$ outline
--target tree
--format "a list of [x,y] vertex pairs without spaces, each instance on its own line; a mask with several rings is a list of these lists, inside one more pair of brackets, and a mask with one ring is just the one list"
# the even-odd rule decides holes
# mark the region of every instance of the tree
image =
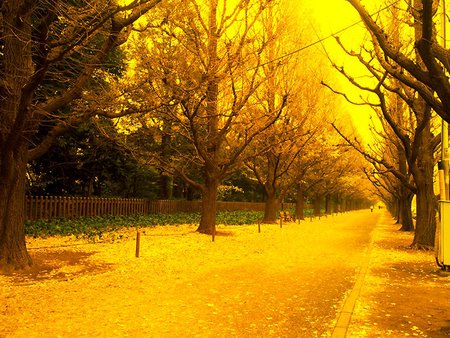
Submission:
[[308,143],[315,135],[317,127],[312,123],[313,115],[321,113],[318,105],[321,89],[315,78],[318,71],[312,67],[313,62],[301,62],[305,60],[311,60],[313,54],[306,51],[301,55],[293,55],[286,57],[288,50],[299,44],[305,44],[306,28],[292,27],[292,21],[287,11],[279,7],[273,10],[270,8],[265,14],[261,31],[267,36],[267,46],[261,55],[263,62],[261,68],[267,80],[255,91],[255,105],[261,116],[277,115],[284,96],[289,92],[289,98],[278,121],[272,125],[259,135],[246,152],[244,163],[253,173],[265,193],[265,209],[263,222],[272,223],[276,221],[277,211],[294,182],[292,173],[294,164],[303,154]]
[[28,164],[28,182],[27,193],[32,195],[69,196],[106,196],[131,198],[136,197],[157,198],[159,191],[151,183],[158,180],[159,176],[154,169],[145,167],[119,144],[105,134],[106,128],[110,136],[115,130],[111,119],[98,119],[95,124],[86,123],[58,138],[51,148],[42,156]]
[[409,1],[408,10],[414,19],[416,25],[420,26],[420,30],[415,39],[415,49],[420,57],[419,61],[415,55],[406,55],[397,49],[384,29],[371,16],[359,0],[347,0],[358,12],[366,27],[371,34],[373,43],[378,47],[383,54],[381,64],[386,71],[393,77],[417,91],[420,95],[433,110],[446,121],[450,122],[450,83],[446,74],[450,68],[450,51],[444,48],[437,39],[436,20],[436,14],[439,1],[435,0],[417,0]]
[[[301,190],[302,194],[306,194],[313,203],[313,211],[316,216],[320,215],[323,207],[326,214],[330,214],[335,211],[345,211],[365,205],[370,198],[366,184],[362,184],[363,171],[365,163],[359,154],[346,144],[342,144],[339,136],[333,133],[332,125],[328,125],[324,130],[322,134],[315,140],[316,148],[313,148],[313,154],[316,159],[302,175],[301,184]],[[350,201],[358,202],[354,205],[351,205]],[[348,119],[344,118],[348,127]]]
[[[2,124],[0,131],[0,270],[20,269],[31,265],[31,259],[26,249],[24,231],[24,201],[27,163],[45,153],[57,137],[65,133],[68,129],[97,115],[115,117],[130,112],[126,109],[114,109],[104,110],[97,109],[93,101],[102,93],[102,67],[107,61],[111,51],[126,40],[130,26],[143,14],[152,9],[161,0],[133,1],[121,7],[114,2],[92,1],[41,1],[18,0],[0,2],[0,75],[0,117]],[[88,92],[86,88],[98,83],[97,90]],[[58,83],[55,90],[49,90],[50,83]],[[46,128],[46,133],[36,138],[36,134]]]
[[177,11],[168,10],[166,20],[160,24],[149,19],[148,26],[159,26],[158,35],[152,39],[152,52],[137,61],[142,72],[138,77],[150,79],[143,90],[149,99],[161,101],[164,107],[133,122],[143,133],[161,142],[169,127],[173,138],[169,144],[168,157],[156,152],[151,152],[158,167],[170,174],[176,174],[202,193],[202,212],[198,231],[202,233],[215,234],[216,201],[219,184],[239,167],[246,147],[264,130],[273,124],[279,117],[288,97],[283,96],[275,113],[260,115],[254,107],[254,95],[257,89],[267,79],[261,71],[261,54],[268,42],[266,37],[260,34],[259,27],[262,13],[275,5],[276,1],[240,1],[232,4],[227,0],[197,1],[191,0],[171,3],[178,8],[183,8],[183,16]]
[[[359,83],[342,69],[339,70],[355,85],[361,89],[375,94],[378,99],[378,103],[366,103],[380,110],[382,118],[386,120],[397,140],[394,141],[400,161],[397,169],[383,157],[367,156],[371,161],[384,165],[387,170],[391,170],[410,192],[403,192],[405,202],[411,201],[411,193],[417,194],[417,218],[415,236],[413,245],[429,247],[434,246],[435,220],[435,204],[433,188],[433,173],[435,140],[431,130],[431,107],[424,95],[433,92],[433,88],[426,83],[422,83],[402,70],[403,65],[386,53],[383,44],[388,41],[381,42],[376,38],[377,34],[372,31],[373,49],[361,48],[369,54],[366,58],[360,53],[346,51],[350,55],[356,57],[365,66],[376,81],[376,85],[372,87],[365,86]],[[420,50],[415,54],[410,49],[401,47],[400,38],[401,27],[398,14],[393,16],[394,28],[385,28],[384,31],[391,33],[389,41],[390,47],[396,50],[397,56],[401,55],[405,58],[409,55],[416,55],[409,59],[415,68],[427,71]],[[413,14],[415,41],[422,40],[422,19],[418,9],[418,3],[416,0],[415,7],[409,8]],[[400,209],[403,210],[402,230],[413,230],[410,213],[405,205]],[[400,99],[415,119],[406,126],[403,118],[404,108]],[[368,25],[371,20],[370,16],[363,19],[370,30],[372,26]],[[409,180],[409,174],[414,176],[414,185]],[[380,30],[382,26],[380,21],[376,25]],[[354,6],[357,2],[350,1]],[[396,72],[390,72],[395,68]]]

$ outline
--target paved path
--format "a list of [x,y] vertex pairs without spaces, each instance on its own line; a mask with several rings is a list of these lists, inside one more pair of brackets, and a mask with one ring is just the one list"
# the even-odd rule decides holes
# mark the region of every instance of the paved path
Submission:
[[371,239],[366,244],[365,252],[362,259],[360,261],[360,265],[356,280],[350,292],[345,299],[342,307],[337,318],[336,324],[332,332],[332,338],[345,338],[350,325],[354,309],[362,288],[368,271],[371,255],[373,241],[371,235]]

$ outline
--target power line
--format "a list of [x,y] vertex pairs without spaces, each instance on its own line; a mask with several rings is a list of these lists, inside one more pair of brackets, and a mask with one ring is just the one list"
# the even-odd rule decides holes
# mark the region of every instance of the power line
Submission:
[[[349,29],[359,24],[364,21],[361,18],[360,20],[349,25],[323,38],[321,38],[312,43],[290,52],[283,55],[274,59],[268,61],[256,67],[252,68],[253,69],[261,67],[271,63],[276,62],[283,59],[309,48],[321,43],[330,38],[334,37],[339,34],[340,34]],[[401,0],[397,0],[392,3],[382,8],[375,12],[370,14],[370,16],[376,15],[388,9],[399,2]]]

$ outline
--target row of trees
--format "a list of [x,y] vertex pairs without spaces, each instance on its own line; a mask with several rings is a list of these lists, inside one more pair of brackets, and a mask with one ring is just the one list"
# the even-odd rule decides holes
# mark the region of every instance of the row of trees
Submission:
[[[308,44],[309,35],[305,28],[294,24],[286,1],[245,1],[225,8],[222,2],[170,1],[170,8],[159,7],[161,13],[153,12],[156,17],[149,17],[143,25],[147,28],[129,48],[129,52],[136,59],[133,74],[127,81],[141,84],[131,101],[141,104],[158,104],[158,108],[147,113],[129,116],[118,124],[123,128],[129,149],[169,176],[178,176],[202,193],[203,210],[198,231],[213,234],[215,227],[216,204],[219,187],[229,175],[238,170],[255,179],[263,189],[266,203],[264,222],[274,222],[281,203],[290,194],[298,203],[298,217],[302,217],[301,203],[305,193],[318,202],[327,195],[350,195],[362,189],[356,189],[357,166],[361,163],[346,149],[340,148],[336,136],[331,134],[330,125],[323,122],[331,119],[337,106],[336,101],[326,92],[317,79],[327,75],[321,72],[323,60],[311,51],[285,57],[289,52],[299,46]],[[147,103],[140,103],[143,97]]]
[[[226,1],[136,0],[123,5],[112,1],[1,1],[0,52],[1,77],[0,90],[0,112],[3,123],[0,132],[0,269],[23,268],[32,263],[25,246],[23,210],[27,176],[33,188],[38,188],[38,182],[47,181],[52,172],[36,160],[45,154],[60,136],[79,128],[58,144],[66,155],[70,153],[81,175],[73,180],[75,184],[86,179],[85,191],[102,193],[98,180],[120,181],[129,187],[130,174],[140,168],[153,168],[153,174],[162,180],[181,180],[201,192],[203,210],[198,232],[214,233],[216,202],[220,186],[237,175],[259,183],[264,192],[267,204],[264,221],[273,222],[281,202],[289,196],[297,201],[300,215],[305,194],[317,201],[326,200],[328,212],[332,201],[343,204],[344,200],[367,201],[367,191],[358,170],[362,158],[337,140],[326,121],[335,115],[336,101],[319,84],[316,78],[322,78],[320,58],[306,54],[285,55],[308,40],[301,27],[296,30],[287,16],[289,3],[285,1],[253,0]],[[98,149],[105,149],[104,156],[99,164]],[[85,171],[96,173],[89,177]]]
[[[381,127],[373,128],[378,143],[369,148],[341,133],[348,143],[364,155],[373,167],[365,173],[377,189],[377,194],[386,204],[402,225],[402,230],[410,231],[415,229],[414,246],[430,248],[435,244],[437,200],[433,187],[435,162],[442,155],[437,151],[440,143],[439,116],[446,121],[450,120],[449,108],[448,104],[450,96],[448,76],[450,51],[445,48],[445,30],[440,30],[436,25],[442,22],[439,9],[439,1],[427,0],[412,0],[404,2],[385,2],[380,10],[369,11],[359,0],[348,0],[359,14],[370,36],[369,40],[364,42],[359,50],[350,50],[338,39],[337,41],[345,52],[364,66],[371,78],[371,82],[358,81],[341,67],[334,65],[350,82],[362,91],[368,93],[366,101],[352,103],[368,105],[373,109],[380,122]],[[416,195],[416,223],[414,229],[411,202]],[[444,14],[443,21],[447,20]]]

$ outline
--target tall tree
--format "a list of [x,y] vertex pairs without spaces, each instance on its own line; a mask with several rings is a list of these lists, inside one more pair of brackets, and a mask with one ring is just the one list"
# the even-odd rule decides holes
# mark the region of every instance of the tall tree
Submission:
[[274,9],[270,8],[263,16],[262,33],[267,36],[267,46],[262,55],[263,64],[261,67],[267,80],[257,89],[255,97],[255,105],[261,112],[261,116],[278,114],[279,107],[286,93],[290,93],[290,97],[282,114],[277,122],[262,133],[246,153],[245,165],[251,170],[265,192],[266,201],[263,222],[267,223],[276,222],[276,215],[280,205],[293,183],[291,173],[293,169],[293,165],[305,150],[307,144],[314,135],[316,127],[311,123],[313,113],[320,113],[314,95],[319,96],[320,86],[315,79],[316,74],[310,65],[301,61],[308,58],[313,54],[306,52],[301,60],[298,54],[287,57],[288,50],[297,44],[305,43],[306,30],[297,26],[295,30],[290,24],[292,20],[287,12],[278,7]]
[[[415,36],[415,49],[420,58],[418,60],[414,54],[409,55],[402,52],[392,43],[391,36],[386,31],[365,8],[360,0],[347,0],[359,14],[366,27],[371,34],[373,43],[379,48],[383,55],[380,61],[384,69],[392,76],[415,90],[438,115],[448,122],[450,121],[450,83],[446,74],[450,69],[450,51],[442,46],[437,39],[436,16],[439,0],[408,0],[408,10],[414,19],[415,24],[420,26],[420,33]],[[404,22],[405,26],[411,22]]]
[[[86,87],[101,80],[102,67],[107,61],[111,51],[127,38],[129,26],[142,15],[154,7],[160,0],[131,1],[129,5],[121,6],[113,1],[87,1],[18,0],[0,2],[0,117],[2,124],[0,131],[0,270],[5,270],[25,268],[32,263],[25,244],[24,225],[24,206],[26,166],[29,161],[45,153],[55,139],[71,127],[85,121],[96,115],[118,116],[127,112],[114,110],[102,111],[88,106]],[[65,84],[56,90],[50,90],[49,85],[56,82]],[[85,106],[84,110],[67,109],[71,103],[77,103],[78,108]]]
[[[391,64],[391,59],[384,54],[381,46],[375,38],[372,49],[362,48],[359,53],[347,51],[349,55],[356,57],[368,70],[376,82],[372,87],[359,83],[341,68],[340,71],[355,85],[362,90],[375,94],[379,102],[368,104],[380,110],[382,117],[393,131],[389,134],[397,136],[393,141],[397,151],[399,162],[396,168],[383,157],[367,156],[371,161],[383,165],[394,173],[403,183],[403,188],[411,191],[404,191],[404,201],[411,201],[410,193],[417,194],[417,218],[415,236],[413,245],[429,247],[434,246],[435,220],[435,204],[433,186],[433,175],[435,139],[431,129],[431,108],[421,95],[416,95],[418,82],[411,75],[403,74],[400,78],[388,71],[390,67],[398,68],[399,65]],[[390,33],[390,44],[396,48],[397,52],[403,55],[415,55],[414,62],[417,66],[426,69],[419,53],[413,53],[406,42],[403,47],[400,40],[401,28],[398,14],[393,16],[395,24],[385,30]],[[415,41],[420,40],[422,35],[422,22],[417,10],[418,6],[417,0],[412,11],[413,14]],[[402,230],[413,230],[410,214],[403,205]],[[406,126],[403,116],[408,110],[413,118]],[[434,90],[426,84],[419,84],[431,94]],[[409,182],[408,175],[414,176],[414,183]],[[378,19],[378,26],[389,26],[381,24],[381,19]],[[361,51],[366,51],[368,55],[364,57]],[[396,8],[393,8],[395,14]]]
[[203,207],[198,232],[215,233],[216,202],[218,189],[221,182],[239,167],[245,149],[261,131],[265,130],[277,120],[287,100],[286,96],[282,97],[275,114],[262,115],[254,108],[253,97],[258,87],[267,79],[261,71],[261,54],[268,42],[266,37],[260,33],[262,13],[276,5],[276,1],[242,0],[235,2],[225,0],[191,1],[172,1],[172,5],[179,9],[183,8],[183,16],[176,11],[167,10],[167,19],[162,23],[149,22],[150,26],[158,25],[161,29],[152,49],[156,53],[147,55],[138,61],[144,76],[151,74],[145,89],[150,100],[159,100],[164,103],[164,109],[151,113],[135,122],[141,129],[157,136],[160,140],[164,130],[163,124],[169,121],[177,142],[170,142],[170,158],[153,153],[160,168],[170,173],[176,173],[192,186],[201,191]]
[[98,119],[95,124],[88,123],[81,125],[76,129],[58,138],[51,148],[44,155],[33,161],[29,162],[28,169],[28,182],[27,193],[32,195],[71,196],[132,197],[157,198],[159,193],[152,183],[159,178],[154,169],[145,167],[112,138],[105,135],[105,130],[108,130],[108,136],[115,132],[114,125],[110,119]]

